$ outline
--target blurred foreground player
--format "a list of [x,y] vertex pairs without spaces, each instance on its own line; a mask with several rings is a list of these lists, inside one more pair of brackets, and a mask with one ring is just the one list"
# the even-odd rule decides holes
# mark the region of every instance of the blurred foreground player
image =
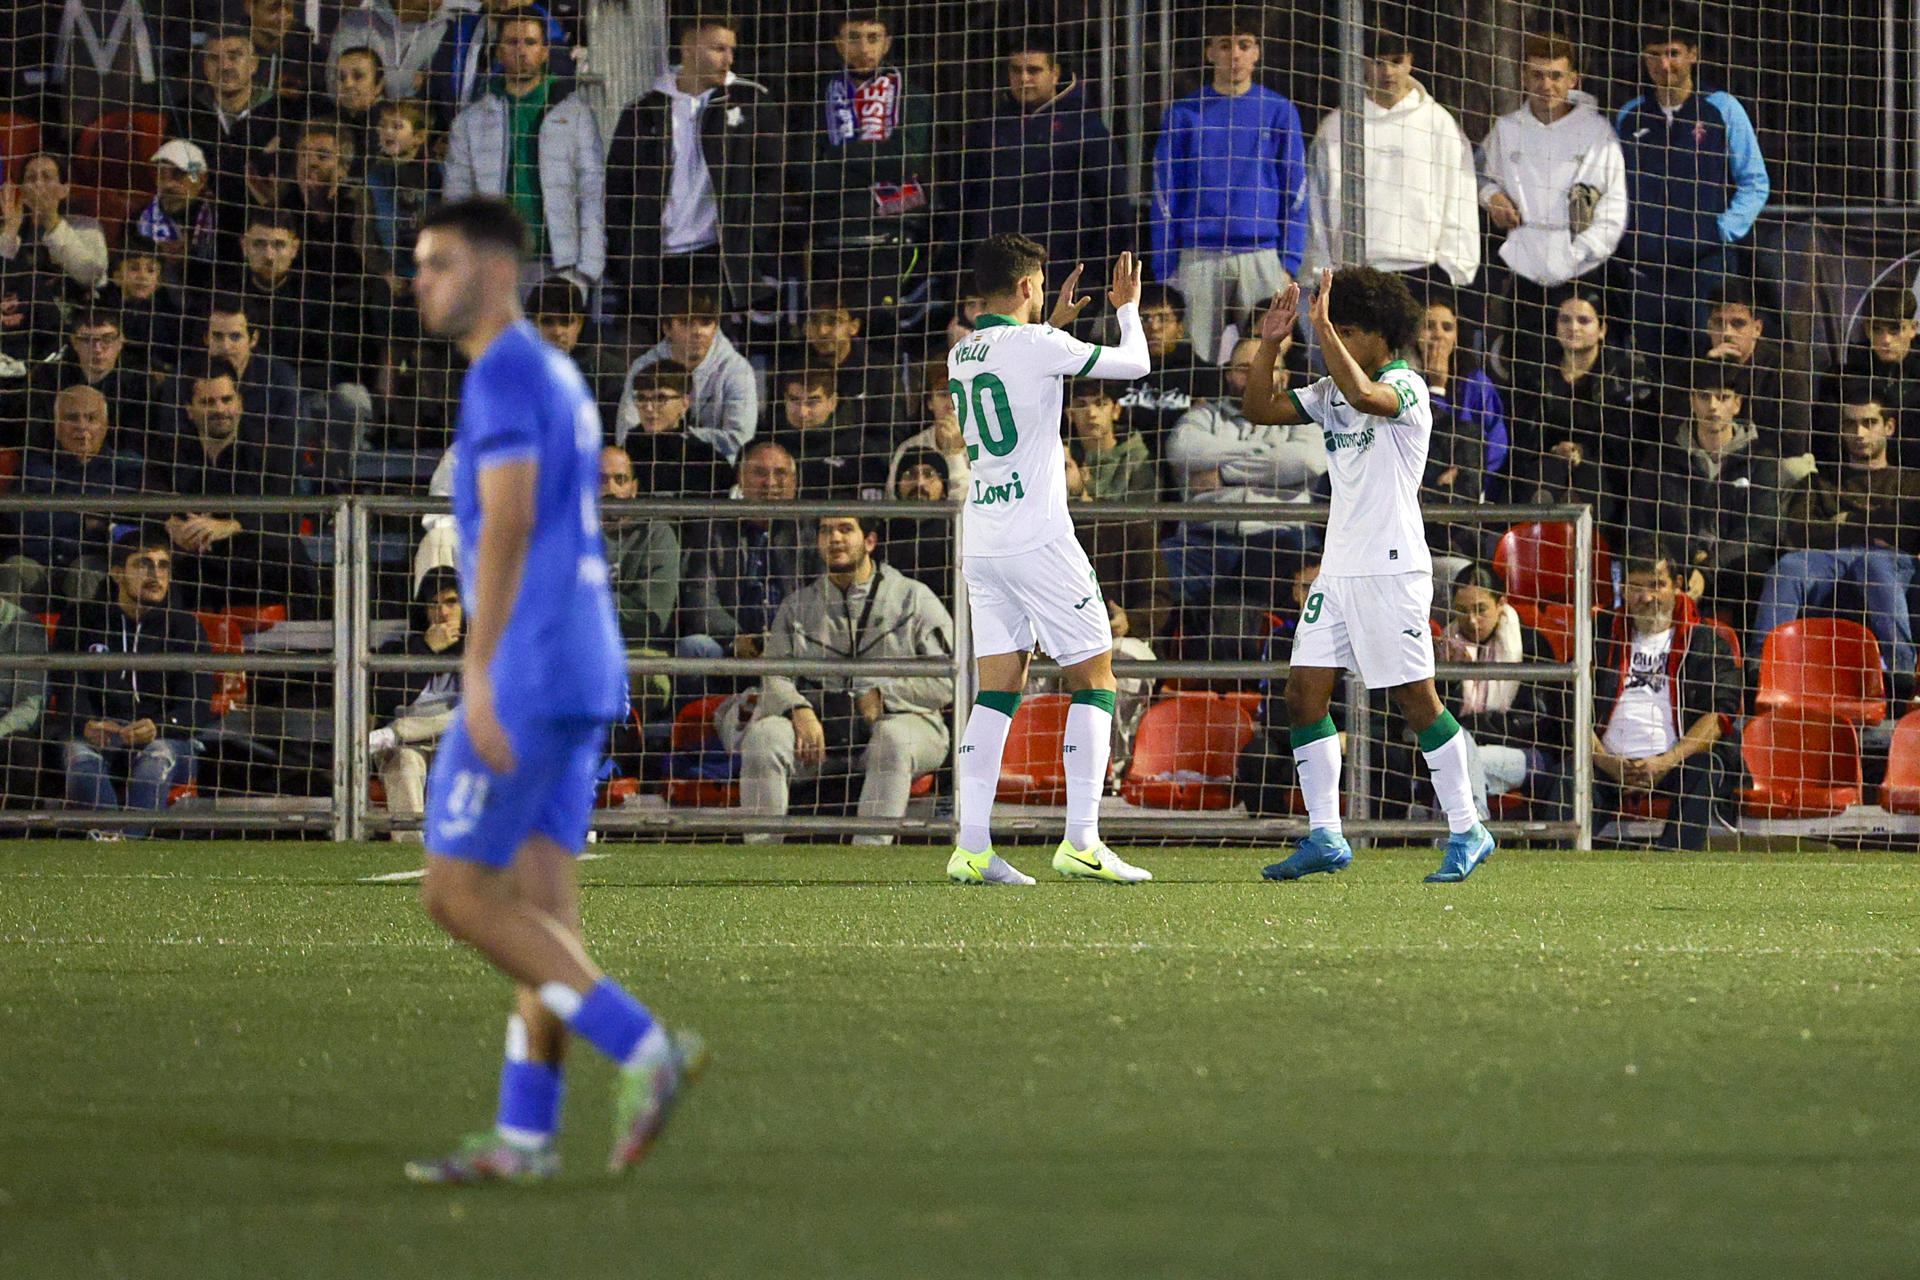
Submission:
[[1064,378],[1089,377],[1130,381],[1147,373],[1151,364],[1139,316],[1140,270],[1126,252],[1114,263],[1109,294],[1123,338],[1119,347],[1095,347],[1060,330],[1088,301],[1074,296],[1081,268],[1070,273],[1048,323],[1033,322],[1045,299],[1045,251],[1034,241],[1011,233],[991,236],[974,250],[970,268],[987,306],[974,331],[948,355],[949,386],[971,464],[971,486],[962,518],[963,572],[970,601],[979,690],[956,758],[961,830],[946,871],[958,883],[1034,884],[993,852],[989,820],[1006,741],[1035,643],[1061,666],[1071,698],[1063,745],[1067,798],[1066,835],[1051,864],[1066,877],[1131,883],[1151,879],[1150,873],[1126,863],[1099,839],[1097,819],[1109,758],[1117,686],[1111,669],[1112,638],[1102,590],[1069,515],[1061,425]]
[[1320,574],[1302,609],[1293,647],[1286,697],[1294,759],[1312,830],[1290,857],[1263,869],[1267,879],[1282,880],[1344,869],[1353,855],[1341,832],[1339,801],[1340,741],[1327,708],[1342,670],[1356,670],[1369,688],[1390,690],[1431,768],[1434,790],[1447,814],[1451,833],[1442,865],[1428,882],[1463,881],[1495,846],[1478,817],[1469,776],[1471,743],[1436,694],[1431,630],[1432,568],[1418,500],[1434,420],[1427,383],[1405,360],[1424,314],[1398,276],[1370,268],[1322,270],[1310,317],[1330,375],[1300,390],[1275,391],[1274,368],[1283,341],[1296,324],[1301,289],[1290,284],[1265,315],[1244,402],[1246,417],[1259,424],[1320,424],[1328,453],[1332,499]]
[[477,950],[516,983],[495,1130],[470,1137],[451,1157],[407,1165],[415,1182],[531,1181],[553,1176],[566,1035],[570,1028],[620,1066],[611,1171],[618,1173],[644,1157],[679,1094],[706,1062],[699,1036],[667,1032],[646,1009],[591,962],[581,942],[574,862],[586,839],[606,726],[627,713],[627,686],[598,517],[600,422],[578,370],[542,340],[516,301],[527,230],[506,201],[478,196],[443,206],[421,219],[415,291],[423,324],[456,343],[471,361],[463,384],[456,446],[462,459],[454,491],[461,587],[470,628],[462,669],[464,700],[434,762],[427,795],[424,906],[439,927]]

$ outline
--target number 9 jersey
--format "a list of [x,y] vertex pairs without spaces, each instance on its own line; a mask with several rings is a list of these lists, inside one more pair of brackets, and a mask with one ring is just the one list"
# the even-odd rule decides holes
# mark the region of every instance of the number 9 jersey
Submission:
[[1088,375],[1107,348],[1090,344],[1045,324],[1018,323],[1006,316],[987,314],[978,317],[974,333],[948,353],[949,384],[973,473],[962,520],[962,548],[966,558],[1011,556],[1074,535],[1065,485],[1065,460],[1061,432],[1064,378]]

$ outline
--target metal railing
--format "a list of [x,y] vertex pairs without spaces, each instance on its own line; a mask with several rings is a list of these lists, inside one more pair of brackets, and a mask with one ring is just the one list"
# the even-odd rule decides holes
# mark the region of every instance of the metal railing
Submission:
[[[344,841],[407,826],[370,802],[370,676],[397,671],[457,670],[457,660],[372,653],[375,520],[440,516],[449,510],[446,500],[414,497],[351,496],[303,499],[221,498],[213,505],[237,515],[268,513],[308,516],[329,530],[310,537],[315,563],[332,574],[331,652],[287,653],[256,651],[194,655],[61,653],[8,655],[15,668],[56,673],[108,669],[329,676],[331,680],[330,790],[324,810],[308,804],[193,805],[154,814],[50,808],[7,811],[7,823],[50,829],[105,826],[320,831]],[[1570,755],[1572,821],[1490,824],[1501,834],[1570,838],[1583,850],[1591,845],[1592,610],[1576,607],[1571,662],[1436,665],[1438,679],[1546,679],[1573,683]],[[950,656],[856,660],[629,657],[628,669],[634,676],[949,676],[955,681],[952,746],[956,748],[973,685],[964,590],[957,579],[955,652]],[[734,810],[621,808],[597,811],[595,828],[637,835],[736,833],[946,835],[957,829],[952,818],[877,819],[791,815],[775,820]],[[1103,818],[1103,826],[1119,837],[1268,840],[1299,834],[1300,820],[1138,810]],[[1443,829],[1437,824],[1370,816],[1371,713],[1358,678],[1349,675],[1348,831],[1357,837],[1430,837]],[[1575,527],[1572,599],[1592,600],[1593,521],[1585,506],[1460,505],[1425,508],[1428,522],[1506,525],[1534,521],[1564,521]],[[817,501],[642,500],[608,504],[608,512],[678,520],[759,518],[801,520],[846,513],[849,504]],[[1285,662],[1116,659],[1115,676],[1157,679],[1277,679],[1287,674]],[[175,496],[115,496],[87,499],[0,497],[0,523],[22,512],[81,512],[159,518],[182,509]],[[1076,503],[1075,515],[1082,521],[1232,519],[1274,515],[1258,506],[1231,510],[1174,503]],[[859,503],[863,517],[928,516],[928,503]],[[1305,524],[1325,521],[1327,506],[1287,504],[1284,515]],[[1032,824],[1016,811],[1000,823],[1012,832]],[[1036,676],[1055,670],[1049,662],[1035,661]]]

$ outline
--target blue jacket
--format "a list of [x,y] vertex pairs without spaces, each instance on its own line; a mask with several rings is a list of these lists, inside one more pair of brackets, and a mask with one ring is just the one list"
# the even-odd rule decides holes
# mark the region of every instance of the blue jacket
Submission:
[[1457,356],[1455,370],[1446,395],[1434,392],[1431,397],[1435,405],[1447,408],[1462,422],[1472,424],[1484,440],[1485,455],[1484,470],[1490,474],[1502,471],[1509,449],[1509,431],[1503,398],[1496,385],[1483,369],[1463,369]]
[[1619,253],[1630,260],[1690,259],[1747,236],[1770,195],[1770,178],[1752,125],[1742,106],[1724,90],[1693,93],[1678,109],[1670,123],[1652,95],[1637,95],[1619,111],[1616,121],[1628,173],[1631,223]]
[[1307,225],[1307,172],[1304,140],[1298,111],[1285,96],[1259,85],[1236,97],[1227,97],[1208,85],[1169,106],[1155,154],[1155,194],[1152,219],[1153,265],[1156,279],[1171,280],[1184,250],[1193,248],[1234,252],[1277,249],[1287,271],[1297,273],[1305,245]]
[[1112,187],[1114,152],[1111,134],[1074,79],[1046,103],[1025,112],[1004,93],[997,97],[995,114],[968,127],[968,165],[960,196],[966,214],[969,240],[978,241],[998,232],[1019,232],[1045,244],[1053,274],[1062,279],[1075,262],[1085,263],[1096,276],[1108,258],[1108,232],[1118,221]]

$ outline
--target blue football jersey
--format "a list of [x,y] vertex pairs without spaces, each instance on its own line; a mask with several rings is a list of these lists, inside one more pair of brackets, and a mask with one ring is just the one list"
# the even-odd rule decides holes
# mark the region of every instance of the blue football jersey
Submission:
[[573,362],[543,341],[532,324],[523,319],[501,333],[469,368],[463,382],[458,424],[454,508],[459,540],[459,572],[466,609],[473,611],[476,555],[481,522],[479,476],[491,466],[530,460],[537,464],[536,515],[518,592],[491,666],[496,705],[503,719],[621,719],[628,713],[624,651],[611,594],[598,508],[601,422],[589,390]]

